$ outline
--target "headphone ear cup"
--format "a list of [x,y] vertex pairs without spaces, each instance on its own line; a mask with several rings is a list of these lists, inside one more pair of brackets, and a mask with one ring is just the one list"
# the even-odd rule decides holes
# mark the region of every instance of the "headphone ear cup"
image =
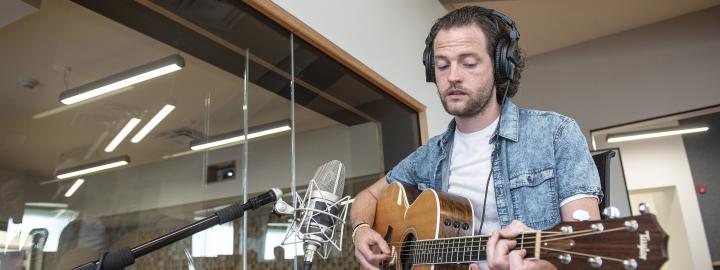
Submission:
[[426,81],[427,82],[435,82],[434,65],[434,56],[432,50],[432,46],[433,45],[429,44],[428,45],[427,44],[423,53],[423,63],[425,67]]
[[495,54],[494,70],[495,84],[498,85],[503,85],[507,82],[509,78],[507,70],[507,49],[508,43],[506,39],[500,39],[496,47]]

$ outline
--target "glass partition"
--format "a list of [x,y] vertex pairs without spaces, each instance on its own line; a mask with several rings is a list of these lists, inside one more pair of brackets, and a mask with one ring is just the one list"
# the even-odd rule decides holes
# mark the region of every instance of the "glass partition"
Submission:
[[[0,27],[0,112],[0,203],[0,269],[70,269],[98,258],[101,252],[136,246],[207,217],[227,205],[240,202],[275,187],[282,189],[289,203],[294,190],[302,196],[317,167],[330,160],[339,160],[347,167],[344,194],[352,196],[375,181],[419,144],[418,114],[339,63],[241,2],[206,0],[182,1],[159,0],[115,1],[76,0],[72,1],[43,1],[41,6],[28,5],[12,20]],[[292,218],[272,214],[270,205],[247,213],[244,218],[219,225],[141,257],[130,269],[289,269],[302,260],[302,246],[281,245]],[[314,269],[356,269],[347,223],[341,252],[333,252],[326,261],[316,259]]]

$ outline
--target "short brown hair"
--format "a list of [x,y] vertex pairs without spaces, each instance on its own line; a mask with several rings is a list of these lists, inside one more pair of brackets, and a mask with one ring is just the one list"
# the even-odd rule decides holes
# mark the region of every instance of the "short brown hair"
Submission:
[[[486,50],[492,62],[493,70],[495,67],[495,49],[498,43],[502,39],[509,39],[510,28],[497,16],[493,14],[491,9],[475,6],[466,6],[455,10],[438,19],[432,27],[428,36],[430,50],[434,50],[433,47],[434,40],[439,31],[463,26],[474,25],[480,27],[487,40]],[[520,78],[525,66],[525,59],[523,54],[518,46],[518,56],[515,75],[517,79],[510,84],[508,90],[507,97],[513,97],[518,91]],[[505,89],[498,89],[497,97],[499,104],[502,100]]]

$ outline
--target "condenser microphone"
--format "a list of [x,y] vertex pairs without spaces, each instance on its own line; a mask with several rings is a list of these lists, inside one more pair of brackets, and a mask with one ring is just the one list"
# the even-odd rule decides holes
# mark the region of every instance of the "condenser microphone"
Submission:
[[339,207],[336,203],[340,200],[344,188],[345,172],[345,168],[340,161],[334,160],[324,164],[318,168],[313,179],[318,189],[308,189],[309,199],[306,205],[307,209],[303,215],[300,226],[303,237],[305,256],[305,262],[312,262],[315,251],[325,242],[332,240],[335,227],[335,220],[331,217],[339,215]]
[[349,203],[350,196],[342,197],[345,179],[345,166],[339,161],[333,160],[320,166],[311,180],[303,200],[295,203],[297,207],[293,207],[283,202],[276,202],[275,213],[294,213],[294,220],[283,244],[297,243],[302,242],[304,246],[304,253],[305,269],[309,269],[316,252],[326,259],[331,247],[335,247],[337,250],[341,250],[342,231]]

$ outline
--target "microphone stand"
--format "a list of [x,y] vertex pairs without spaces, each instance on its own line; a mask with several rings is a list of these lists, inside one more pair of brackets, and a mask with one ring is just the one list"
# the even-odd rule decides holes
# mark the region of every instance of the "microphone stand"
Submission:
[[211,216],[154,239],[132,248],[126,247],[120,249],[112,252],[105,252],[99,256],[99,260],[93,261],[77,267],[73,270],[120,270],[135,263],[135,259],[171,244],[196,233],[217,225],[242,217],[245,211],[256,209],[268,203],[276,201],[280,197],[281,193],[279,189],[273,189],[249,200],[244,204],[233,204],[216,212]]

